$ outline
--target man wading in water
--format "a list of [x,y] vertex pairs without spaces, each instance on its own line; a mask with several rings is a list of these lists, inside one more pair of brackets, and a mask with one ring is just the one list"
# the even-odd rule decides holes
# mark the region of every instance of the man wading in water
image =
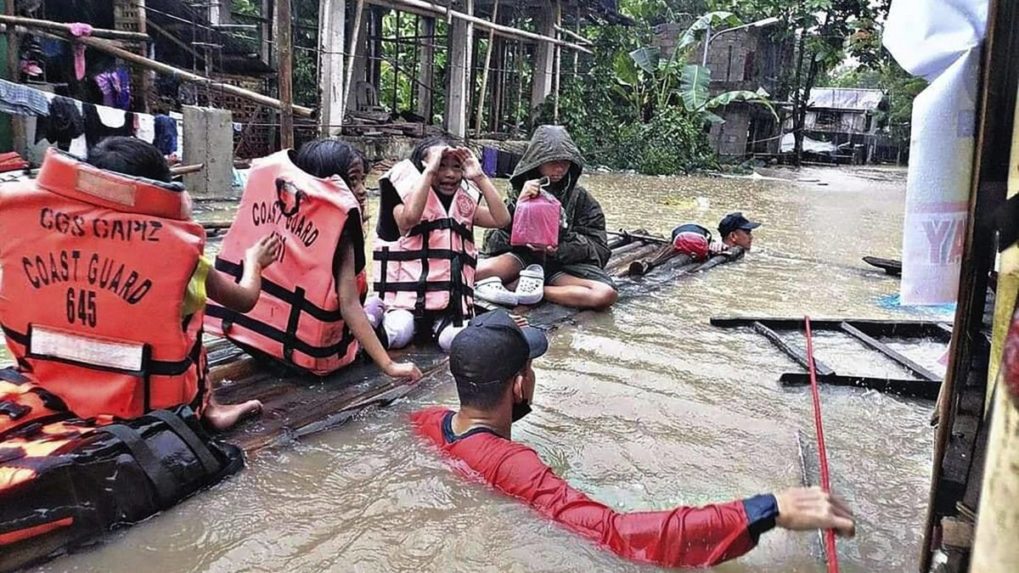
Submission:
[[529,412],[536,382],[530,362],[548,350],[544,333],[532,327],[519,327],[505,311],[497,310],[477,317],[454,339],[450,351],[449,367],[456,381],[460,404],[459,412],[434,407],[411,415],[417,431],[457,462],[457,466],[504,493],[525,501],[540,513],[627,559],[673,567],[706,567],[741,556],[757,545],[760,535],[776,526],[797,531],[834,528],[841,536],[855,535],[855,521],[845,502],[816,488],[797,488],[699,508],[679,507],[670,510],[621,513],[585,496],[555,474],[530,447],[511,440],[511,424]]
[[689,256],[696,260],[704,260],[712,256],[727,253],[737,246],[745,252],[750,251],[753,239],[752,230],[761,227],[760,223],[748,220],[740,211],[727,214],[720,222],[718,228],[721,238],[721,242],[713,241],[709,230],[694,223],[688,223],[680,225],[674,228],[671,233],[673,249]]

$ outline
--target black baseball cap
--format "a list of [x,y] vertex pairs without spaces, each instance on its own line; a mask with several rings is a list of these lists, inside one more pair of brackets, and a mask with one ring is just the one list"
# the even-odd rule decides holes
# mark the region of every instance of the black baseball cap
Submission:
[[734,212],[726,215],[719,223],[718,228],[720,235],[724,238],[730,233],[737,230],[744,230],[749,231],[761,226],[761,223],[752,221],[743,216],[742,212]]
[[529,326],[520,328],[506,310],[498,309],[477,316],[452,340],[449,356],[450,370],[458,383],[470,382],[478,384],[506,380],[522,370],[527,361],[543,355],[548,350],[548,339],[543,331]]

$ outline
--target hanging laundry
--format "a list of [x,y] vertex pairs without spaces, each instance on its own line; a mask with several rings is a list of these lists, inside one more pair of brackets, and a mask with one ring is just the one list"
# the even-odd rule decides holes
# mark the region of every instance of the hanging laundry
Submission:
[[16,115],[45,116],[49,114],[49,105],[45,96],[38,90],[22,85],[0,79],[0,112]]
[[166,115],[155,115],[154,121],[155,127],[155,134],[154,145],[165,155],[170,155],[177,152],[177,145],[178,141],[177,132],[177,124],[176,120]]
[[155,140],[155,120],[154,116],[146,114],[136,114],[136,119],[137,123],[136,128],[136,137],[148,143],[153,143]]
[[98,87],[102,95],[102,105],[110,107],[115,107],[117,96],[121,89],[118,75],[113,71],[106,71],[95,76],[94,80]]
[[[76,80],[80,80],[84,79],[86,66],[84,57],[86,46],[79,42],[73,42],[74,62]],[[72,23],[70,26],[70,33],[76,37],[91,36],[93,29],[91,25],[84,23]]]
[[131,105],[131,92],[130,75],[127,68],[121,66],[116,69],[116,73],[119,83],[120,88],[115,97],[114,106],[120,109],[129,110]]
[[134,114],[129,112],[104,106],[98,106],[88,103],[83,103],[83,112],[87,145],[89,150],[103,139],[112,136],[134,136]]

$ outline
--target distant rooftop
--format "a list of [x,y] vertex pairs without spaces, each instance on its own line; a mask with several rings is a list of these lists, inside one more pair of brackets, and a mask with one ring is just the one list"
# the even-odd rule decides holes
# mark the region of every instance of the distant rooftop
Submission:
[[876,89],[846,88],[839,88],[825,87],[825,88],[812,88],[807,107],[814,108],[820,108],[859,111],[875,111],[880,107],[887,94],[882,90]]

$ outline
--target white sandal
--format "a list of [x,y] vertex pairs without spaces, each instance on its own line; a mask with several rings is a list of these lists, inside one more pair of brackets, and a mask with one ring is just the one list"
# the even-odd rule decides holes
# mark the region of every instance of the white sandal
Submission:
[[519,304],[524,305],[534,305],[540,302],[543,298],[544,284],[544,269],[540,265],[532,264],[521,271],[519,277],[517,286],[515,291]]
[[476,282],[474,289],[474,296],[479,299],[492,303],[505,306],[514,307],[518,305],[518,297],[514,292],[506,289],[499,277],[490,277]]

